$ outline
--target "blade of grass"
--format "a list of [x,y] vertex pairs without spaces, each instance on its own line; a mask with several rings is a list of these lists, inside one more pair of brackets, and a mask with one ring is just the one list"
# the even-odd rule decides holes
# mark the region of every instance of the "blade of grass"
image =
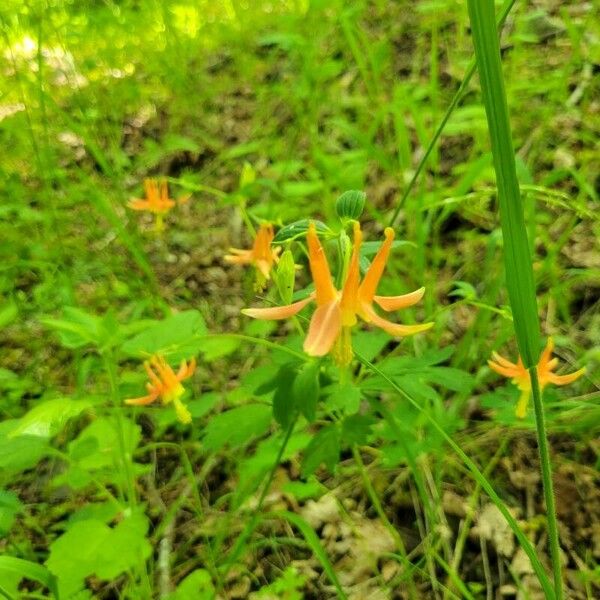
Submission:
[[51,592],[57,600],[59,596],[56,577],[42,565],[18,558],[9,556],[2,556],[0,559],[0,569],[12,572],[24,578],[36,581],[47,587],[50,592]]
[[317,535],[307,522],[297,514],[287,511],[278,511],[265,514],[265,518],[285,519],[291,524],[299,529],[313,553],[320,563],[327,576],[336,589],[339,598],[343,600],[348,599],[342,588],[340,582],[330,561],[324,549],[323,548]]
[[490,137],[500,205],[500,219],[504,242],[504,257],[507,289],[512,310],[516,337],[521,357],[530,375],[536,422],[536,428],[547,517],[547,525],[554,580],[554,597],[558,600],[563,598],[559,540],[555,507],[550,458],[541,393],[538,383],[536,367],[539,355],[540,341],[540,329],[537,308],[537,301],[531,257],[515,162],[501,62],[498,34],[494,19],[494,0],[468,0],[468,7],[477,64]]
[[[448,434],[435,418],[398,385],[393,379],[388,376],[372,363],[362,357],[359,353],[355,351],[356,358],[367,368],[382,378],[410,403],[416,409],[421,412],[434,428],[443,438],[460,458],[471,473],[476,481],[488,495],[490,499],[498,508],[517,539],[521,547],[528,557],[547,598],[551,599],[555,598],[551,583],[531,543],[522,530],[517,522],[485,476],[474,462]],[[388,423],[397,438],[401,439],[402,433],[393,414],[381,403],[377,403],[377,407]]]
[[[394,226],[401,210],[414,187],[441,135],[450,117],[454,110],[458,105],[467,89],[476,68],[476,62],[474,59],[470,64],[464,78],[454,96],[443,117],[435,131],[422,157],[417,166],[413,175],[396,206],[389,223],[392,228]],[[507,0],[502,8],[498,18],[498,28],[501,28],[516,0]]]
[[361,457],[360,451],[357,445],[353,445],[352,452],[362,480],[364,488],[379,518],[386,528],[394,540],[403,566],[406,568],[408,593],[411,600],[417,597],[417,591],[412,574],[412,565],[407,556],[407,552],[402,537],[390,521],[384,510],[380,499],[370,479],[367,471]]
[[496,174],[500,212],[500,218],[504,241],[504,255],[507,287],[513,314],[518,347],[526,368],[536,365],[539,356],[540,338],[536,296],[531,259],[517,175],[502,71],[498,36],[494,18],[494,3],[490,0],[469,0],[468,5],[484,105],[486,112]]

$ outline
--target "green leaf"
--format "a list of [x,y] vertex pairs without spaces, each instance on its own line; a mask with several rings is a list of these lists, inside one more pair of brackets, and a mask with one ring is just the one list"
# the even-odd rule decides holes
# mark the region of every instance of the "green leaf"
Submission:
[[475,383],[475,378],[469,373],[460,369],[448,367],[441,367],[437,366],[427,368],[422,372],[427,376],[428,380],[445,388],[458,392],[467,393],[471,391]]
[[128,455],[132,455],[140,440],[141,436],[140,427],[128,419],[122,419],[120,423],[114,418],[107,417],[96,420],[89,424],[79,435],[76,439],[69,443],[68,450],[70,461],[68,469],[54,478],[53,483],[57,485],[68,485],[76,489],[82,488],[94,479],[107,479],[114,483],[119,482],[124,485],[123,475],[119,469],[115,470],[115,466],[120,464],[122,456],[119,429],[119,425],[123,427],[124,452]]
[[308,481],[287,481],[281,488],[283,492],[292,496],[299,502],[303,502],[307,500],[316,498],[322,495],[326,489],[316,478],[313,478]]
[[320,391],[319,374],[321,364],[317,361],[311,361],[304,364],[295,379],[293,385],[293,390],[294,404],[310,423],[316,419],[316,409]]
[[[240,506],[258,487],[272,467],[274,459],[280,450],[285,432],[281,431],[279,436],[272,435],[257,443],[253,454],[241,458],[237,464],[238,482],[235,492],[235,499],[232,506]],[[286,461],[294,457],[307,446],[311,439],[308,433],[301,431],[291,435],[281,460]]]
[[23,506],[15,492],[0,489],[0,539],[4,537],[9,533],[17,514],[22,511]]
[[171,361],[175,362],[196,356],[206,344],[204,336],[208,333],[204,320],[199,312],[195,310],[188,310],[173,315],[161,321],[154,321],[151,326],[123,344],[122,349],[125,354],[142,358],[147,358],[152,355],[158,354],[163,356]]
[[476,300],[478,296],[477,292],[473,285],[467,282],[461,281],[453,281],[455,288],[447,294],[450,296],[458,297],[470,300]]
[[215,589],[209,572],[203,569],[196,569],[182,580],[177,587],[177,590],[167,596],[167,600],[186,600],[193,598],[196,600],[213,600],[215,597]]
[[296,268],[293,253],[287,248],[280,257],[274,277],[282,303],[287,305],[292,303],[295,283]]
[[217,337],[205,338],[204,339],[199,349],[202,353],[204,361],[209,362],[230,355],[238,349],[241,343],[239,339],[228,337]]
[[362,415],[354,414],[345,418],[342,425],[342,439],[346,445],[351,446],[355,444],[362,445],[366,443],[371,428],[376,422],[375,418],[369,415]]
[[313,195],[322,190],[324,186],[323,181],[319,180],[315,181],[287,181],[282,184],[282,195],[287,198],[302,198]]
[[205,429],[204,445],[209,450],[215,451],[227,446],[234,448],[245,445],[253,439],[266,433],[271,423],[271,409],[268,405],[260,404],[251,404],[232,409],[212,417]]
[[36,436],[27,436],[9,437],[9,435],[18,423],[18,420],[11,420],[0,423],[0,481],[8,479],[15,474],[31,468],[36,465],[49,450],[47,439]]
[[304,453],[301,470],[302,476],[305,478],[314,473],[323,462],[329,471],[333,472],[339,460],[340,448],[340,431],[335,423],[325,427],[318,432],[311,441]]
[[151,554],[152,549],[145,537],[148,526],[147,518],[140,513],[136,513],[124,519],[112,528],[101,521],[93,520],[77,521],[50,545],[50,554],[46,562],[47,568],[58,578],[60,594],[68,596],[79,591],[83,588],[85,578],[95,574],[100,579],[109,581],[138,565]]
[[273,416],[282,428],[287,428],[293,418],[297,408],[295,395],[293,391],[296,375],[296,371],[294,367],[287,362],[279,370],[276,377],[266,385],[260,386],[256,391],[258,396],[262,390],[267,389],[267,385],[275,385],[275,390],[272,403]]
[[81,400],[73,400],[66,398],[45,401],[37,405],[29,411],[19,420],[18,424],[9,435],[12,438],[23,435],[36,436],[48,439],[60,432],[68,420],[78,415],[83,411],[90,407],[92,403]]
[[14,573],[22,579],[26,579],[38,582],[47,587],[57,600],[59,595],[55,576],[47,569],[41,565],[19,558],[8,556],[0,556],[0,576],[3,572]]
[[106,334],[103,330],[103,326],[102,319],[95,315],[90,314],[76,307],[65,307],[63,310],[64,319],[45,318],[41,319],[42,324],[58,332],[62,345],[71,349],[75,349],[90,345],[99,346]]
[[[360,251],[361,271],[366,271],[370,265],[366,259],[370,256],[374,255],[378,252],[384,241],[369,241],[362,243]],[[392,249],[403,247],[417,248],[416,244],[412,242],[404,240],[395,240],[392,244]]]
[[329,227],[320,221],[311,219],[303,219],[285,226],[278,231],[272,243],[279,244],[305,236],[311,222],[315,224],[316,229],[318,233],[326,234],[330,234],[332,233]]
[[12,302],[8,302],[0,311],[0,329],[2,329],[8,325],[15,320],[18,315],[18,309],[16,303]]
[[348,382],[344,384],[337,384],[328,389],[329,395],[327,399],[327,404],[331,409],[341,411],[345,414],[354,414],[359,410],[361,397],[361,390],[351,382]]
[[366,200],[366,194],[362,191],[354,190],[350,190],[345,192],[337,198],[335,206],[336,212],[339,218],[343,220],[347,219],[358,220],[363,212]]
[[303,600],[304,596],[302,591],[307,581],[307,577],[301,574],[293,567],[288,567],[284,570],[283,574],[270,584],[261,588],[259,591],[252,595],[253,600],[271,600],[274,598],[285,600]]
[[368,360],[372,360],[380,354],[380,353],[390,341],[390,335],[382,331],[359,331],[353,334],[353,346],[359,349],[362,355],[368,358]]

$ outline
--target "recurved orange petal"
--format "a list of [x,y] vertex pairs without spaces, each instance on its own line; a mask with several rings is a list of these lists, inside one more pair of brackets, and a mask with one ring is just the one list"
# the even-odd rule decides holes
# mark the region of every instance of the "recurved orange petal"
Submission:
[[435,324],[431,322],[422,324],[408,325],[400,324],[392,322],[381,317],[377,314],[370,304],[364,302],[361,307],[361,315],[365,320],[382,329],[393,336],[405,337],[428,330]]
[[265,308],[251,308],[243,309],[241,312],[247,316],[261,320],[279,320],[288,318],[293,316],[302,310],[308,303],[312,301],[314,296],[312,295],[307,298],[296,302],[289,305]]
[[384,310],[388,312],[412,306],[418,303],[422,299],[425,292],[425,287],[421,287],[421,288],[413,292],[397,296],[374,296],[373,300]]
[[151,393],[146,396],[137,398],[130,399],[126,399],[124,403],[131,405],[147,405],[153,403],[157,399],[159,395],[158,391],[156,391]]
[[558,385],[566,385],[575,381],[585,373],[585,367],[575,372],[570,374],[563,375],[559,375],[549,372],[546,377],[548,382]]
[[523,374],[514,366],[508,366],[500,364],[491,360],[488,360],[487,363],[490,368],[497,373],[509,378],[514,378]]
[[385,239],[370,266],[360,286],[359,293],[361,300],[366,301],[370,303],[373,299],[386,265],[394,238],[394,231],[391,227],[387,227],[384,232]]

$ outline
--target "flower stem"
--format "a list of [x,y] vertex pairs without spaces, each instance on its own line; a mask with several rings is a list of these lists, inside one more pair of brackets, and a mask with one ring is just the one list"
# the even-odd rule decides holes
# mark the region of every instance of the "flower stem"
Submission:
[[352,450],[354,460],[357,466],[366,492],[379,518],[393,539],[395,543],[404,567],[407,569],[407,580],[409,597],[412,599],[417,598],[417,592],[412,574],[414,567],[408,558],[407,551],[401,536],[387,516],[384,510],[380,499],[370,479],[357,445],[353,445]]
[[121,473],[125,489],[123,495],[127,500],[129,507],[133,510],[137,503],[137,498],[132,467],[132,457],[127,448],[127,441],[125,435],[125,426],[122,407],[118,395],[118,387],[114,357],[110,351],[101,354],[103,360],[105,369],[108,376],[110,388],[110,396],[114,412],[117,430],[117,440],[119,449]]
[[261,511],[265,500],[269,492],[277,470],[280,464],[297,421],[297,414],[290,422],[287,429],[284,434],[283,440],[264,484],[255,509],[250,519],[242,532],[238,537],[229,555],[225,557],[222,566],[223,572],[221,577],[225,580],[231,568],[238,559],[244,548],[246,543],[258,524]]
[[553,571],[555,594],[556,600],[562,600],[563,596],[562,575],[560,557],[560,550],[553,484],[552,479],[552,469],[546,430],[544,409],[542,401],[542,395],[539,384],[536,367],[531,367],[529,371],[531,383],[536,425],[538,446],[547,517],[547,526]]

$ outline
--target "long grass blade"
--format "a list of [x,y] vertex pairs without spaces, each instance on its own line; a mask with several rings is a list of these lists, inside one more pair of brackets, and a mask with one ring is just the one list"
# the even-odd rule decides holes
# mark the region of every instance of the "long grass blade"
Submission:
[[[392,228],[395,225],[401,210],[413,189],[429,158],[443,132],[448,121],[453,112],[458,105],[468,87],[472,77],[476,69],[476,61],[472,60],[460,85],[453,97],[434,133],[426,149],[400,199],[397,203],[389,223]],[[516,0],[507,0],[501,10],[498,19],[498,29],[502,27]]]
[[2,556],[0,559],[0,570],[14,573],[23,578],[36,581],[47,587],[54,597],[58,600],[59,596],[56,577],[42,565],[18,558],[9,556]]
[[507,288],[512,309],[518,346],[525,366],[529,368],[537,364],[540,347],[540,335],[535,286],[527,233],[516,170],[504,83],[502,75],[498,34],[494,18],[494,0],[469,0],[468,4],[476,57],[487,118],[497,182],[501,224],[504,242],[504,254]]
[[499,41],[494,21],[494,0],[467,0],[476,58],[491,142],[500,208],[500,219],[504,242],[504,258],[508,293],[513,315],[515,332],[521,357],[530,374],[532,394],[536,420],[537,437],[547,516],[547,525],[554,580],[554,598],[561,600],[563,596],[559,540],[552,479],[550,456],[540,387],[538,383],[536,366],[540,347],[540,329],[537,308],[537,301],[531,255],[516,169],[500,55]]
[[[460,458],[471,473],[474,479],[482,488],[501,513],[517,539],[521,547],[528,557],[547,598],[555,598],[551,583],[533,546],[502,500],[498,495],[488,480],[475,463],[449,435],[431,414],[427,411],[407,393],[390,377],[369,361],[361,357],[359,353],[355,352],[356,357],[363,365],[383,379],[410,403],[416,409],[421,412],[433,427]],[[389,424],[398,439],[403,436],[397,424],[394,416],[383,404],[378,403],[378,408]]]
[[324,571],[337,591],[339,599],[345,600],[347,596],[344,591],[332,565],[317,535],[307,522],[299,515],[289,511],[276,511],[278,512],[267,513],[264,518],[274,518],[285,519],[292,525],[299,529],[312,551],[314,555],[319,561]]

